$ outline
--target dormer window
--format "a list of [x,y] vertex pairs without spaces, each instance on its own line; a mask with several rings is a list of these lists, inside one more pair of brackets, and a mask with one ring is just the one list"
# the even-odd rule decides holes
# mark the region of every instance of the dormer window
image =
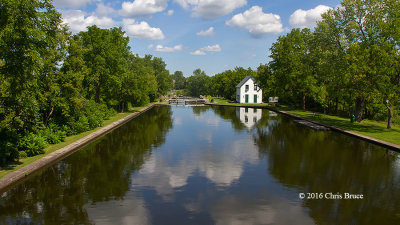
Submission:
[[246,84],[245,89],[246,92],[249,91],[249,85],[247,85]]
[[254,91],[257,91],[258,86],[255,84],[254,87]]

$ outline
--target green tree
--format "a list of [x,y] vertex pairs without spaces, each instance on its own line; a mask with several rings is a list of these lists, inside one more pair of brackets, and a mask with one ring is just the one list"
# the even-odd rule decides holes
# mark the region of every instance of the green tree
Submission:
[[175,82],[175,89],[180,90],[180,89],[184,89],[185,87],[186,78],[184,76],[182,71],[175,71],[174,76],[173,74],[173,79]]
[[[1,99],[0,104],[0,136],[5,137],[0,140],[0,157],[3,163],[7,160],[14,160],[18,158],[17,146],[18,136],[23,135],[31,130],[38,125],[43,118],[40,107],[47,107],[52,105],[56,99],[50,97],[53,93],[57,95],[57,86],[55,82],[57,66],[63,61],[63,33],[65,30],[61,24],[61,17],[50,2],[45,0],[17,1],[19,0],[4,0],[0,2],[0,76],[1,80],[0,87]],[[46,121],[49,116],[49,109],[44,108],[42,112]],[[52,83],[56,87],[49,87]],[[43,82],[51,82],[47,85]],[[40,103],[45,100],[45,104]]]
[[310,49],[309,44],[311,36],[311,33],[309,29],[294,29],[285,36],[279,37],[277,42],[275,42],[271,48],[271,56],[272,60],[270,64],[276,78],[275,79],[276,83],[279,88],[279,96],[291,103],[301,102],[302,109],[305,110],[306,106],[306,97],[314,98],[316,95],[316,80],[314,76],[313,69],[311,65],[311,61],[309,55]]
[[204,95],[209,93],[208,88],[209,82],[209,78],[205,73],[205,72],[200,69],[197,69],[193,71],[193,75],[187,78],[187,88],[189,95],[196,97],[198,97],[200,95]]

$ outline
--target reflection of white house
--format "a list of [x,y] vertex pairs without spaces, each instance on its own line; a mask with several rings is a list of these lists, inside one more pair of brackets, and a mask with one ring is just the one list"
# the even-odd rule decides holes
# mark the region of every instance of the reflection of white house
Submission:
[[236,101],[240,103],[262,103],[262,90],[260,86],[256,81],[254,77],[250,76],[246,76],[236,87]]
[[259,121],[262,117],[262,109],[250,108],[241,107],[237,107],[236,110],[236,115],[240,120],[249,130],[253,128]]

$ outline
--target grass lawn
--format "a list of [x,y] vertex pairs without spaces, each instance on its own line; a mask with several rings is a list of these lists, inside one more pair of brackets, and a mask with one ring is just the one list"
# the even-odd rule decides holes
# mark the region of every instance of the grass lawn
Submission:
[[56,144],[50,145],[46,148],[45,149],[45,153],[43,154],[25,158],[21,159],[17,162],[11,163],[6,166],[0,168],[0,178],[11,172],[12,172],[37,160],[49,154],[70,144],[88,135],[93,132],[98,130],[106,126],[135,112],[136,112],[145,107],[146,106],[142,106],[140,107],[131,107],[128,111],[123,113],[119,113],[110,118],[110,119],[103,121],[103,126],[98,128],[75,135],[71,136],[65,138],[64,142],[63,142]]
[[[232,105],[249,106],[269,106],[268,103],[254,104],[242,104],[235,102],[230,101],[223,98],[218,98],[212,97],[208,99],[210,104],[215,104]],[[213,100],[213,102],[210,101]]]
[[[277,108],[277,109],[296,115],[312,120],[337,127],[345,130],[354,132],[388,142],[395,144],[400,145],[400,126],[392,124],[392,129],[386,129],[387,123],[382,121],[378,121],[364,120],[360,123],[351,123],[349,118],[343,118],[343,117],[320,114],[319,113],[317,117],[313,112],[291,109],[285,106],[281,106]],[[231,102],[225,99],[219,98],[209,98],[214,100],[212,104],[236,105],[245,106],[268,106],[268,103],[258,104],[242,104]]]
[[400,145],[400,126],[398,125],[392,124],[392,129],[387,129],[387,123],[382,121],[363,120],[361,123],[351,123],[350,118],[346,118],[335,116],[320,114],[319,113],[317,117],[313,112],[307,111],[297,110],[291,109],[284,107],[280,107],[279,109],[287,112],[293,114],[312,120],[334,126],[345,130],[354,132],[375,138],[381,140],[395,144]]

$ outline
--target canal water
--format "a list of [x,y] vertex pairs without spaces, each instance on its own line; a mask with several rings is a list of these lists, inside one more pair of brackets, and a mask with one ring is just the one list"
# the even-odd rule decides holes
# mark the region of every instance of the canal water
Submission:
[[159,106],[155,107],[95,142],[5,192],[0,194],[0,224],[224,224],[400,224],[400,163],[398,154],[360,140],[330,131],[315,131],[297,124],[290,118],[265,110],[248,108],[218,107]]

